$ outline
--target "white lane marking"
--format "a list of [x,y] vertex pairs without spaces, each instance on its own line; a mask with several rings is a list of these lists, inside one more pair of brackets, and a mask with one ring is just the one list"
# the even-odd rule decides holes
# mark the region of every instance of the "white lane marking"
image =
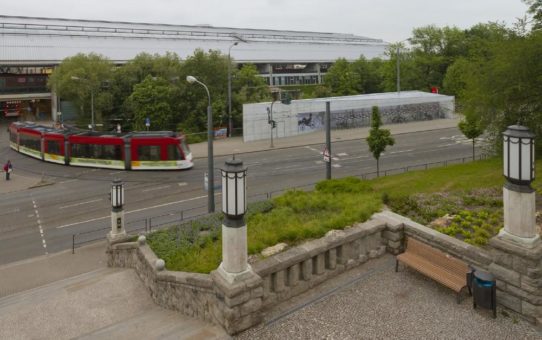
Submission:
[[332,164],[332,167],[339,168],[342,166],[339,164]]
[[147,192],[159,190],[164,189],[166,189],[170,187],[169,185],[165,185],[167,186],[163,186],[147,189],[141,191],[143,192]]
[[319,160],[314,162],[317,164],[322,164],[325,162],[323,161]]
[[340,159],[336,157],[332,157],[332,160],[337,161],[341,160]]
[[178,186],[182,187],[187,185],[189,184],[185,182],[181,182],[177,184],[179,185]]
[[94,200],[93,200],[77,203],[69,205],[59,207],[59,209],[63,209],[73,207],[82,205],[96,202],[101,201],[103,200],[101,199],[96,199]]
[[411,149],[407,150],[402,150],[390,152],[389,154],[393,154],[402,153],[415,151],[414,149]]
[[454,146],[458,144],[455,143],[448,143],[450,144],[438,145],[437,146],[438,148],[445,147]]
[[358,156],[346,158],[342,158],[341,161],[351,160],[364,158],[368,158],[370,156],[366,155],[361,155],[363,156]]
[[122,173],[125,171],[115,171],[117,172],[113,172],[109,173],[109,175],[120,174],[118,173]]
[[[154,206],[133,210],[125,212],[125,214],[128,214],[143,211],[170,205],[181,203],[192,201],[204,198],[207,198],[207,195],[202,195],[204,196],[200,196],[184,200],[166,203]],[[90,222],[98,221],[99,220],[111,218],[110,214],[109,216],[105,216],[87,220],[85,221],[76,222],[56,227],[58,229],[60,229]],[[221,195],[221,193],[217,193],[214,195]]]
[[47,255],[48,254],[47,249],[47,247],[41,222],[37,208],[37,205],[34,199],[32,199],[32,202],[35,209],[35,212],[37,220],[38,227],[40,234],[41,239],[42,241],[42,245],[45,250],[45,254]]
[[34,214],[30,214],[26,216],[29,218],[34,217]]
[[71,180],[67,180],[58,182],[60,184],[64,184],[72,182],[78,181],[78,179],[69,179]]
[[341,157],[346,156],[348,156],[348,154],[346,153],[338,153],[337,155]]

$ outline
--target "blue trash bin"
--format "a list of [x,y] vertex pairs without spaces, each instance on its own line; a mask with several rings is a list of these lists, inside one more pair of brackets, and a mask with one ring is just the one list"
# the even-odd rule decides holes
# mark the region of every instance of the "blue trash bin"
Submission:
[[494,276],[490,273],[478,270],[475,270],[473,274],[472,286],[473,302],[473,308],[477,308],[479,306],[493,310],[493,317],[496,318],[496,280]]

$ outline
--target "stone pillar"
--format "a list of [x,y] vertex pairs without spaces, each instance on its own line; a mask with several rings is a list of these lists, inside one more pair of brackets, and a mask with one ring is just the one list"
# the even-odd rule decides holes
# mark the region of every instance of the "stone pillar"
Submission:
[[256,325],[262,321],[262,300],[264,293],[263,282],[260,276],[249,270],[242,276],[236,276],[234,282],[227,281],[228,278],[219,269],[210,273],[214,284],[217,303],[211,306],[211,313],[216,321],[231,335],[235,334]]
[[497,303],[520,314],[532,323],[542,324],[542,244],[539,243],[530,248],[501,237],[497,236],[490,240],[493,262],[489,265],[488,269],[497,279]]
[[224,221],[222,227],[222,262],[217,270],[219,274],[223,276],[226,281],[230,283],[241,281],[246,277],[250,277],[253,273],[248,261],[247,244],[247,228],[244,217],[246,210],[246,170],[241,160],[232,159],[225,162],[225,168],[221,170],[222,180],[222,208],[224,215]]
[[114,242],[118,240],[123,240],[126,236],[125,224],[124,219],[124,212],[123,208],[112,208],[111,215],[111,231],[108,233],[107,237],[110,242]]
[[529,186],[523,185],[515,185],[507,182],[503,188],[504,223],[504,227],[499,233],[498,237],[521,245],[530,248],[534,248],[540,241],[540,237],[536,227],[536,217],[535,194],[535,190]]

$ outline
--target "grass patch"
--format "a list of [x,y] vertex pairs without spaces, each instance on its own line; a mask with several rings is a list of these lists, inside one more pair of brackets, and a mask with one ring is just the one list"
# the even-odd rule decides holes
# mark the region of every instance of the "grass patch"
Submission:
[[[433,226],[436,230],[478,246],[483,246],[502,226],[502,163],[500,159],[491,159],[482,161],[412,172],[365,181],[353,177],[319,182],[313,192],[292,190],[272,200],[250,205],[246,216],[249,254],[257,254],[267,247],[283,242],[293,245],[309,239],[320,238],[331,229],[342,229],[354,223],[366,221],[372,214],[380,210],[383,202],[395,211],[425,225],[444,215],[450,215],[448,223]],[[216,269],[221,260],[221,231],[222,213],[216,213],[205,218],[168,229],[152,233],[148,237],[149,244],[158,256],[166,261],[166,269],[206,273]],[[535,181],[533,187],[542,192],[542,183]],[[538,161],[536,169],[541,169],[542,162]]]

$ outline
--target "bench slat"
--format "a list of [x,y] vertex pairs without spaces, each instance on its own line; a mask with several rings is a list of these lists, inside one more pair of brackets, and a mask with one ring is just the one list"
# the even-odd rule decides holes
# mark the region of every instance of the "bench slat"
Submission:
[[449,255],[424,243],[412,238],[407,238],[407,248],[406,252],[416,254],[423,258],[429,259],[434,263],[441,267],[446,268],[453,272],[455,272],[459,275],[464,275],[469,271],[468,266],[464,262]]
[[427,276],[439,282],[453,290],[459,292],[462,288],[466,286],[466,274],[461,277],[442,268],[426,260],[415,255],[403,253],[397,257],[400,261]]
[[397,255],[397,261],[400,261],[412,268],[453,290],[459,293],[466,285],[466,275],[469,270],[468,265],[462,261],[424,243],[409,237],[406,240],[406,248],[404,253]]

